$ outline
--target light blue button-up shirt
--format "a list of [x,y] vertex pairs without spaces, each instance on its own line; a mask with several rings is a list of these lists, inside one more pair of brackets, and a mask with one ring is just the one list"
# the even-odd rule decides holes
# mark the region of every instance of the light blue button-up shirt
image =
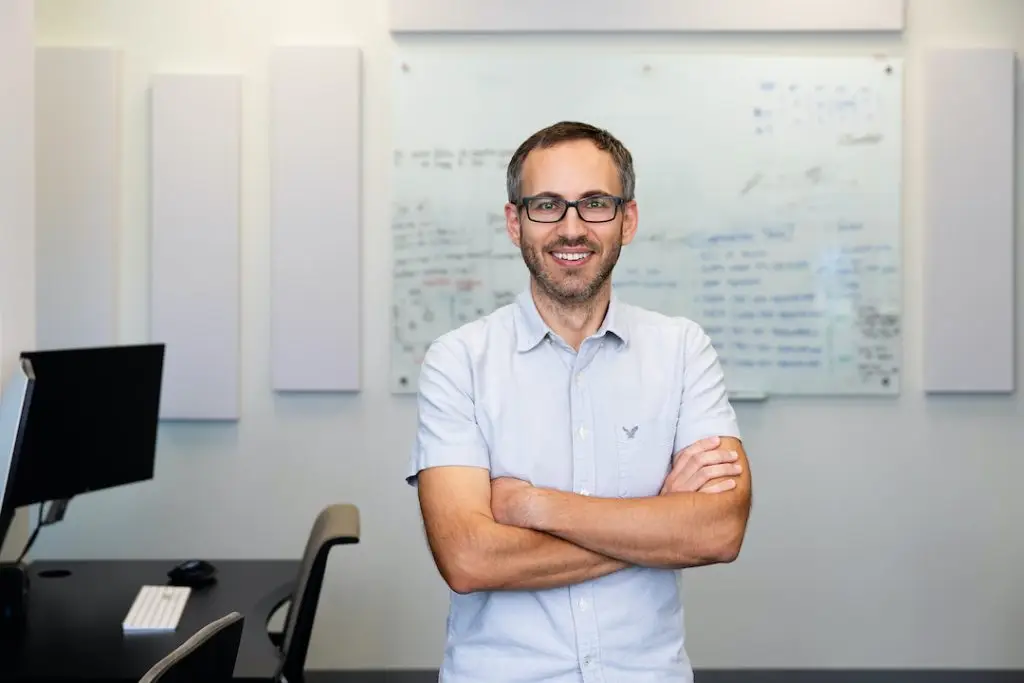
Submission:
[[[740,436],[716,352],[701,327],[691,320],[660,314],[624,303],[613,296],[602,327],[575,351],[543,323],[528,289],[513,303],[438,338],[424,356],[419,384],[419,427],[407,481],[415,486],[417,472],[435,466],[476,466],[490,469],[491,477],[512,476],[542,487],[602,497],[640,497],[657,495],[670,468],[673,453],[706,436]],[[450,683],[691,683],[692,669],[684,645],[683,607],[674,570],[633,567],[568,587],[541,590],[452,593],[440,681]]]

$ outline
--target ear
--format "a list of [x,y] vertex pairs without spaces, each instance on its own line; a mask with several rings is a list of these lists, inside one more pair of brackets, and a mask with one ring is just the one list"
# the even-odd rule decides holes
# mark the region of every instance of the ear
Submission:
[[628,244],[634,239],[638,226],[638,209],[636,200],[631,200],[622,205],[623,220],[622,225],[622,245]]
[[506,203],[505,208],[506,228],[511,241],[515,247],[519,248],[521,245],[521,228],[518,207],[511,203]]

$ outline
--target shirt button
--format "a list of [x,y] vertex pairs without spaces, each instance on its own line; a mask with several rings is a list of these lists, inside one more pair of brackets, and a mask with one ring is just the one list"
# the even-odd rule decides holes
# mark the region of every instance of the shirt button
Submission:
[[580,490],[580,495],[585,496],[589,496],[590,494],[590,492],[586,489],[585,488]]
[[588,655],[583,658],[583,664],[589,666],[592,662],[592,657]]
[[580,440],[581,439],[585,439],[586,437],[587,431],[585,427],[584,426],[580,426],[578,432]]
[[577,374],[575,379],[577,384],[582,384],[583,382],[583,374],[582,372]]
[[581,611],[586,611],[588,604],[586,600],[585,599],[581,599],[578,604]]

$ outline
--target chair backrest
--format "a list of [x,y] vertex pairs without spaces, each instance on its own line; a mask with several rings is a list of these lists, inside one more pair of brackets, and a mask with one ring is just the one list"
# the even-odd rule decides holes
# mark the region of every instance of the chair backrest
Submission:
[[157,663],[140,679],[140,683],[227,683],[233,680],[234,669],[244,627],[244,617],[235,611],[205,626],[172,652]]
[[351,504],[334,504],[322,510],[315,520],[305,549],[295,590],[287,612],[282,649],[282,660],[278,678],[295,681],[301,680],[330,550],[337,545],[358,543],[360,538],[360,519],[358,507]]

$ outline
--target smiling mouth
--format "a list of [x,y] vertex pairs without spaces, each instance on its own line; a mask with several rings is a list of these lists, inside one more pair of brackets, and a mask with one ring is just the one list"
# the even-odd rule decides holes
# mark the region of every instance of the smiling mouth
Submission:
[[579,267],[587,263],[593,255],[593,252],[589,251],[580,252],[576,251],[554,251],[549,253],[556,262],[567,267]]

